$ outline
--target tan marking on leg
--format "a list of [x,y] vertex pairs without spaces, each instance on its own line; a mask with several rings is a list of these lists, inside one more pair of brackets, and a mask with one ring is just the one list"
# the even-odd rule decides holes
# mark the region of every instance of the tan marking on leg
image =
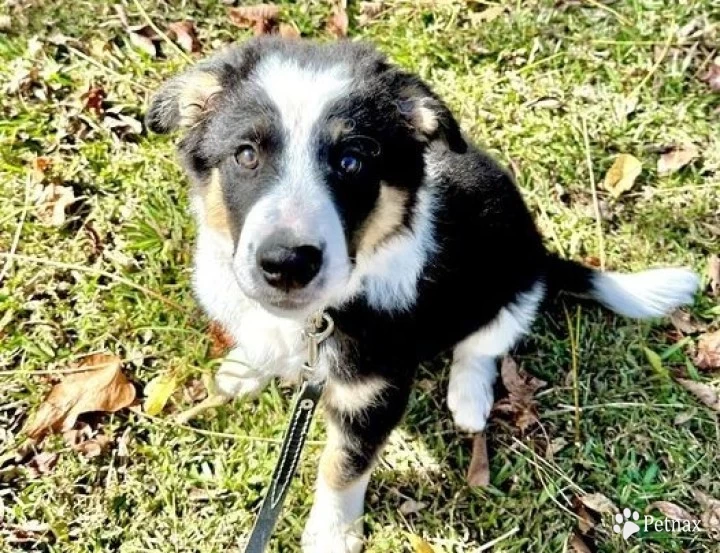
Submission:
[[345,488],[355,480],[356,476],[352,475],[348,469],[348,459],[345,439],[333,424],[329,424],[327,428],[328,437],[327,442],[321,457],[319,470],[328,486],[336,490],[341,490]]
[[375,207],[360,230],[357,252],[370,253],[385,239],[390,236],[399,229],[402,223],[408,198],[407,192],[381,183],[380,193]]
[[359,413],[376,403],[389,383],[385,379],[378,377],[370,377],[362,380],[347,382],[340,382],[336,380],[330,379],[327,384],[324,399],[328,403],[335,409],[347,415],[351,416],[356,413]]
[[211,96],[220,92],[222,88],[216,76],[210,73],[204,72],[192,72],[180,79],[179,83],[180,89],[178,96],[178,108],[180,116],[180,126],[189,127],[197,123],[206,109]]
[[215,230],[228,237],[231,237],[231,232],[228,213],[224,198],[219,172],[217,169],[213,169],[210,180],[203,192],[204,194],[203,200],[205,215],[205,221],[207,226]]

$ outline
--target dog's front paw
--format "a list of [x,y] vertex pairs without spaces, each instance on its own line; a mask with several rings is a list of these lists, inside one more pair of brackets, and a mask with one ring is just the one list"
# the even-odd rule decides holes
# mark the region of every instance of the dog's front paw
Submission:
[[302,553],[361,553],[364,545],[363,534],[363,523],[361,518],[350,525],[345,525],[329,520],[320,520],[311,516],[302,537]]
[[448,405],[452,414],[455,424],[462,430],[474,433],[482,432],[485,428],[494,402],[493,383],[485,374],[473,371],[459,371],[457,374],[452,374],[448,390]]
[[269,380],[268,376],[256,370],[244,361],[244,357],[241,351],[236,348],[230,352],[221,365],[215,376],[214,381],[217,391],[223,395],[232,398],[241,396],[246,397],[252,397],[258,394],[265,386]]

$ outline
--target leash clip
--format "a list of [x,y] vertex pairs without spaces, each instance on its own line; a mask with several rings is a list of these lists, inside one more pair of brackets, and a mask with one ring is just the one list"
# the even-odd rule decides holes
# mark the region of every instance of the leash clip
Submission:
[[303,334],[307,341],[307,359],[303,366],[303,376],[307,379],[311,375],[319,360],[320,345],[331,335],[334,330],[334,321],[327,313],[319,312],[310,317]]

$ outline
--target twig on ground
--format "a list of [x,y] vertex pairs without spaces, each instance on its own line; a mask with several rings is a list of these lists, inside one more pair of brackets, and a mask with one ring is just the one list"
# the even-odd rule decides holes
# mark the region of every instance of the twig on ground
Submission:
[[615,16],[623,25],[630,25],[631,23],[628,19],[623,16],[618,12],[612,8],[602,3],[597,0],[584,0],[589,4]]
[[586,157],[586,161],[588,168],[592,194],[594,211],[596,223],[596,229],[599,251],[600,267],[603,271],[605,268],[605,248],[601,214],[599,203],[595,178],[592,163],[589,140],[587,129],[587,123],[585,118],[581,115],[581,121]]
[[480,546],[476,551],[476,553],[480,553],[489,549],[493,547],[499,543],[519,532],[519,526],[516,526],[509,531]]
[[25,186],[23,207],[16,229],[9,251],[10,256],[6,258],[6,260],[0,273],[0,284],[11,268],[14,257],[12,257],[16,252],[22,230],[27,214],[29,207],[29,201],[31,177],[28,175]]
[[667,56],[673,41],[676,32],[675,25],[672,25],[662,51],[656,61],[648,72],[638,85],[635,88],[629,96],[631,98],[638,97],[641,90],[658,69]]

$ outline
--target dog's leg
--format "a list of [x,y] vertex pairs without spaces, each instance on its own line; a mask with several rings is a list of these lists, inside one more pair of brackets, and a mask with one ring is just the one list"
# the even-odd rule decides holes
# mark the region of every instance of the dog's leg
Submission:
[[361,410],[355,403],[351,411],[332,400],[343,396],[338,393],[328,395],[326,407],[328,422],[328,442],[322,456],[313,506],[302,539],[303,553],[359,553],[363,548],[363,508],[365,494],[373,465],[388,436],[402,416],[409,394],[409,387],[383,387]]
[[484,431],[494,401],[493,387],[497,374],[496,362],[494,357],[472,352],[463,352],[461,347],[456,347],[454,351],[453,360],[451,367],[447,401],[455,423],[460,429],[473,433]]
[[493,387],[497,373],[496,358],[506,354],[529,329],[534,319],[545,292],[543,283],[539,280],[529,290],[518,295],[515,301],[503,307],[492,321],[456,345],[454,349],[448,391],[448,404],[455,422],[461,429],[474,433],[484,431],[493,403]]
[[266,386],[270,379],[270,375],[259,372],[253,367],[246,362],[244,354],[240,348],[233,348],[222,363],[215,376],[215,384],[219,393],[230,398],[241,396],[252,397],[256,395]]

